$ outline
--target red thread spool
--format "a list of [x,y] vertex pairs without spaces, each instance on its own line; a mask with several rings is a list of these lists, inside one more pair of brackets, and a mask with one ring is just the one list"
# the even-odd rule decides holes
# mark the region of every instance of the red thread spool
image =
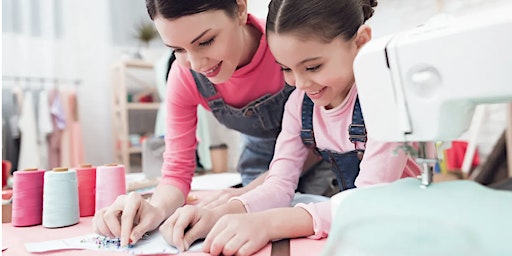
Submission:
[[7,184],[7,180],[10,174],[11,169],[12,165],[10,161],[6,160],[2,160],[2,188],[4,188]]
[[13,172],[13,188],[12,221],[13,226],[30,226],[42,224],[43,198],[43,194],[44,176],[45,170],[38,170],[36,168]]
[[78,183],[79,205],[80,213],[80,217],[93,216],[95,212],[95,203],[96,181],[96,167],[94,167],[90,164],[83,164],[78,168],[76,168],[77,177]]

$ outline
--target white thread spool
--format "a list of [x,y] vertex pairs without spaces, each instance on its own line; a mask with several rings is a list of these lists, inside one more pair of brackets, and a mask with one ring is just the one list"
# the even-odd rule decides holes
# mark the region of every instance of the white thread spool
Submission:
[[126,177],[124,165],[112,164],[97,167],[96,172],[96,194],[95,207],[96,211],[111,205],[119,195],[126,194]]
[[78,223],[80,219],[79,210],[77,174],[75,170],[69,170],[66,168],[54,168],[54,171],[47,171],[44,176],[43,208],[43,212],[42,225],[47,228],[55,228],[73,225]]

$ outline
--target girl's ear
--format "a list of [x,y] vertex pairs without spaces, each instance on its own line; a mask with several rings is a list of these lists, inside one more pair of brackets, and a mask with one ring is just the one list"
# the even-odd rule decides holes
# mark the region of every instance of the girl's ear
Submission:
[[365,24],[364,24],[359,27],[359,28],[356,35],[355,42],[358,50],[369,41],[371,40],[371,27]]
[[237,17],[240,25],[245,25],[247,22],[247,18],[248,14],[247,9],[247,0],[236,0],[238,6]]

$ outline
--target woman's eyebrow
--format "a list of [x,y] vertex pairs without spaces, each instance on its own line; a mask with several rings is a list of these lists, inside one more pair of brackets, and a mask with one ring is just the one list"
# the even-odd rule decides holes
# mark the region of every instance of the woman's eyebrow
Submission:
[[196,42],[198,40],[209,31],[212,29],[208,29],[206,30],[199,35],[195,38],[192,40],[190,44],[192,44]]
[[[192,44],[193,44],[208,32],[212,29],[208,29],[204,31],[196,37],[189,43]],[[166,46],[174,49],[176,48],[180,48],[180,47],[169,45],[166,44]]]

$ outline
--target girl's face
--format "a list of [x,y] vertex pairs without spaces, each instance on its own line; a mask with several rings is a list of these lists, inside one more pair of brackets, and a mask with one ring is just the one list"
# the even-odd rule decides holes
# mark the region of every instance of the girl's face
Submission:
[[167,19],[157,16],[154,20],[155,25],[164,43],[175,51],[177,63],[183,66],[205,75],[212,83],[216,84],[226,82],[232,75],[243,58],[243,27],[246,23],[247,16],[244,12],[235,17],[228,16],[226,12],[221,10],[211,10],[195,14],[185,16],[175,19]]
[[354,59],[360,47],[370,39],[371,35],[371,29],[364,24],[359,30],[356,36],[349,41],[337,38],[328,43],[323,42],[313,38],[305,40],[296,34],[290,33],[280,34],[268,33],[268,43],[271,51],[284,73],[284,77],[287,83],[295,86],[301,90],[305,91],[315,104],[323,106],[327,109],[334,108],[342,103],[354,83],[353,64]]

